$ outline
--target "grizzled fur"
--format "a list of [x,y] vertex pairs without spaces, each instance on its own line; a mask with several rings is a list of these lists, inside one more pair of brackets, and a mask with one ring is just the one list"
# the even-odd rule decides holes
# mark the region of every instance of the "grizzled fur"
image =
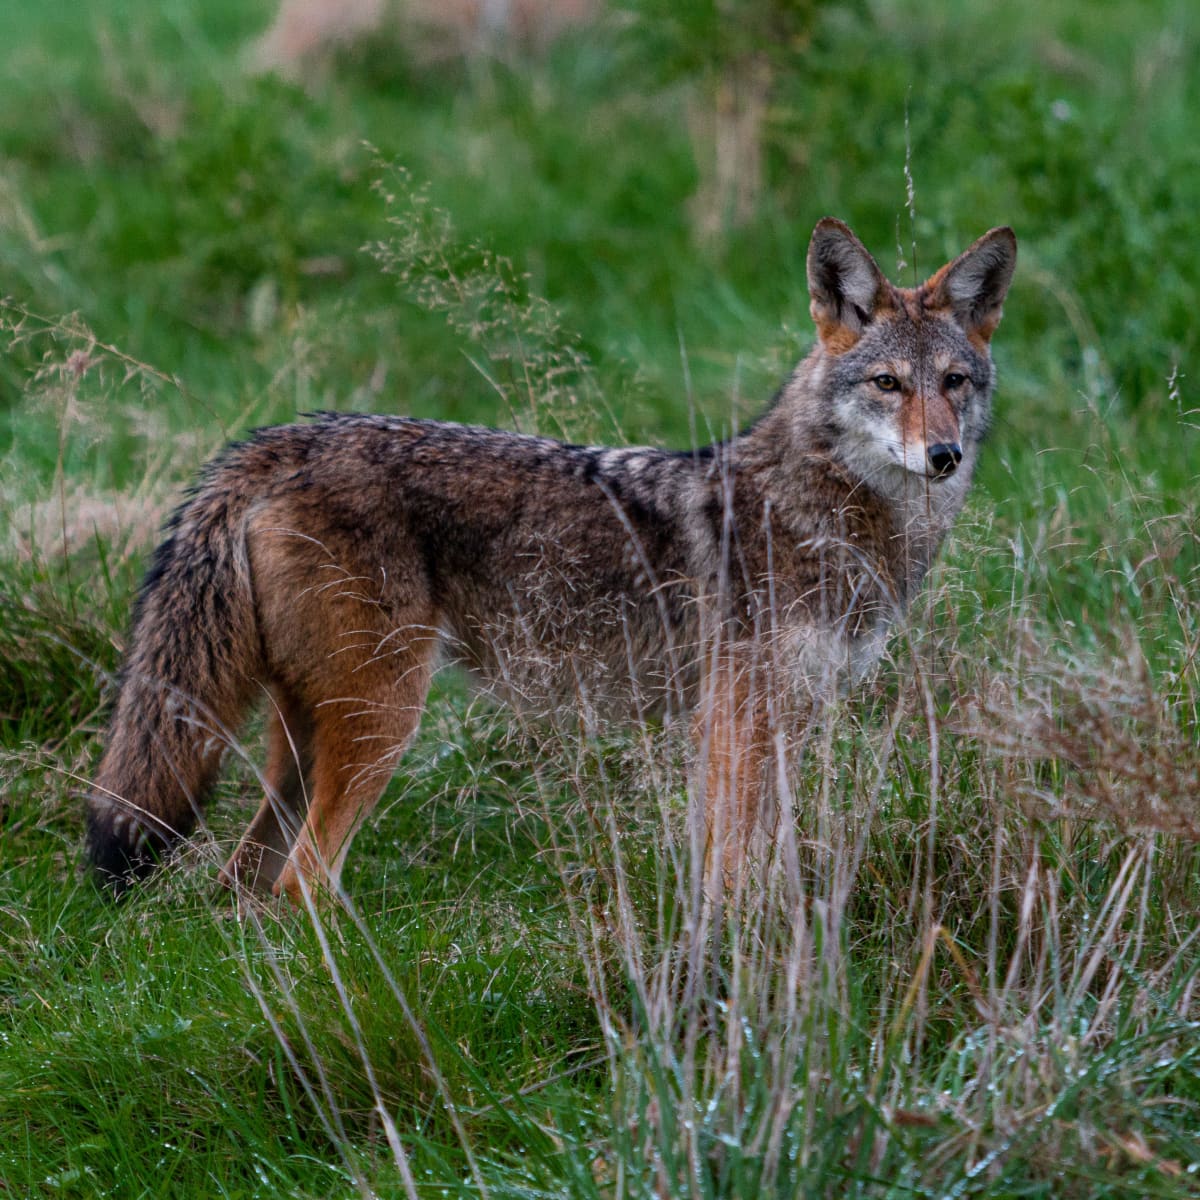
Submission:
[[[568,710],[586,722],[693,711],[715,860],[729,868],[759,818],[769,708],[801,722],[814,701],[877,660],[888,625],[905,609],[963,502],[988,420],[993,379],[989,347],[1016,259],[1012,231],[994,229],[918,289],[896,289],[846,226],[828,218],[816,227],[807,265],[818,340],[761,419],[738,437],[694,451],[576,446],[515,433],[400,417],[321,415],[310,424],[266,428],[220,455],[173,519],[142,588],[107,747],[90,797],[89,846],[94,864],[118,889],[192,829],[226,747],[256,699],[270,696],[267,797],[222,875],[224,882],[301,897],[305,888],[337,880],[349,843],[416,729],[432,672],[449,657],[500,697],[550,717]],[[768,683],[789,699],[767,703]]]

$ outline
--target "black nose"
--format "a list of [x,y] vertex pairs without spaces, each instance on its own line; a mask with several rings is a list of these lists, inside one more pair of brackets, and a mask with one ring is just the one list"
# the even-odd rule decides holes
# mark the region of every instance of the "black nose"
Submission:
[[963,458],[961,447],[957,444],[940,443],[932,446],[928,449],[928,459],[935,476],[947,476],[953,473]]

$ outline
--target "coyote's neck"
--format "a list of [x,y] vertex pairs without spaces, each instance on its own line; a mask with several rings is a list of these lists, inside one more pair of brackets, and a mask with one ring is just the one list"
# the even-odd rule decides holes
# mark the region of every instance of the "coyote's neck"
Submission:
[[842,548],[850,559],[860,560],[876,577],[891,604],[902,611],[918,589],[963,502],[970,473],[969,464],[954,479],[933,482],[899,468],[889,479],[868,481],[856,476],[839,457],[832,431],[811,412],[796,413],[796,398],[785,394],[780,403],[730,445],[737,475],[758,494],[762,506],[770,509],[772,525],[798,543]]

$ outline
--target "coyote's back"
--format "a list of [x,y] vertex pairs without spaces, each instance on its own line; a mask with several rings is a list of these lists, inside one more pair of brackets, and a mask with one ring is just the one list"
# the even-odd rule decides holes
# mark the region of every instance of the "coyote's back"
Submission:
[[431,676],[446,657],[462,664],[497,695],[552,717],[568,709],[585,722],[692,711],[715,862],[730,866],[752,833],[766,776],[769,712],[802,722],[816,699],[878,658],[887,626],[905,608],[962,503],[988,419],[993,378],[988,346],[1016,260],[1012,231],[994,229],[918,289],[896,289],[845,225],[828,219],[817,226],[809,253],[809,285],[819,340],[760,420],[737,437],[693,451],[579,446],[488,429],[392,417],[323,415],[310,424],[264,429],[219,457],[172,521],[141,591],[107,746],[90,799],[88,846],[103,875],[120,887],[192,829],[227,746],[258,696],[269,697],[266,799],[221,875],[226,883],[300,896],[306,887],[337,880],[348,846],[416,729]]

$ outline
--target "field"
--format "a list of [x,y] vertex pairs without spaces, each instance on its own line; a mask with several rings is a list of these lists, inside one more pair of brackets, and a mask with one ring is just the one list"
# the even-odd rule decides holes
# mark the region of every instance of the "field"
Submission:
[[[267,0],[103,0],[80,6],[0,3],[0,1196],[1186,1197],[1200,1195],[1200,340],[1196,321],[1200,8],[1180,0],[1043,0],[672,3],[638,0],[549,44],[478,47],[392,25],[305,68],[301,83],[249,70],[248,46],[273,17]],[[736,902],[715,913],[699,896],[683,745],[669,728],[615,729],[597,740],[521,723],[441,676],[419,738],[352,854],[337,911],[238,910],[213,880],[258,798],[261,728],[243,730],[202,836],[118,907],[82,869],[82,787],[96,763],[133,597],[158,530],[199,466],[232,436],[319,409],[413,413],[599,440],[695,445],[750,420],[812,339],[803,258],[814,223],[828,213],[848,221],[896,281],[913,283],[997,223],[1017,230],[1021,260],[996,341],[997,419],[965,517],[874,680],[828,715],[796,764],[782,854]],[[714,113],[750,93],[752,157],[735,157]]]

